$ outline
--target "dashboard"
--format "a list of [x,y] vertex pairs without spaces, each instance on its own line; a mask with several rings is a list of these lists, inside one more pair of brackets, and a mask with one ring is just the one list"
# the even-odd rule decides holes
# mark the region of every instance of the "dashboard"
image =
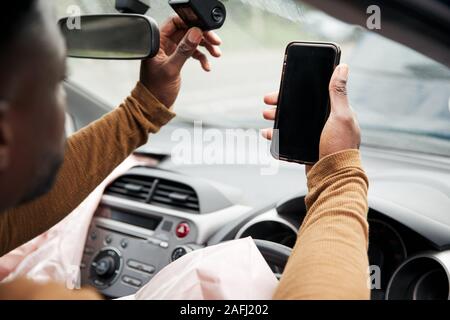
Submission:
[[[397,286],[403,285],[405,281],[398,279],[405,273],[403,263],[416,264],[416,258],[425,252],[429,260],[435,259],[435,247],[429,240],[407,227],[384,214],[370,208],[368,215],[368,221],[370,226],[368,255],[369,261],[369,272],[371,289],[371,299],[376,300],[383,300],[389,298],[387,294],[389,290],[392,299],[412,299],[417,297],[404,292],[396,294]],[[297,237],[297,233],[306,214],[306,210],[304,202],[304,196],[299,196],[277,205],[277,207],[262,214],[258,215],[242,225],[236,233],[235,238],[250,236],[256,239],[260,239],[277,242],[293,249]],[[422,298],[439,299],[448,299],[448,285],[449,279],[446,275],[448,266],[447,262],[441,264],[437,264],[422,271],[416,270],[417,276],[412,273],[407,276],[412,278],[416,277],[420,278],[422,274],[431,271],[440,272],[444,274],[439,281],[435,279],[432,286],[418,290]],[[271,269],[276,273],[282,273],[284,265],[272,265]]]
[[190,178],[168,171],[142,167],[135,167],[111,183],[106,189],[89,227],[81,265],[81,284],[95,286],[106,297],[115,298],[133,294],[153,277],[160,270],[174,260],[191,251],[203,247],[206,242],[218,229],[236,219],[250,209],[245,206],[235,204],[236,191],[228,188],[199,179]]
[[[194,177],[162,168],[135,167],[114,181],[106,188],[101,201],[90,224],[81,266],[82,284],[95,286],[106,298],[115,298],[133,294],[169,263],[194,250],[229,240],[250,237],[279,245],[283,250],[270,253],[284,255],[281,259],[270,260],[263,254],[272,270],[278,277],[282,275],[284,267],[306,212],[304,192],[270,204],[257,207],[246,205],[242,199],[242,191],[237,188],[199,177]],[[372,289],[371,293],[372,299],[449,299],[450,267],[450,230],[447,224],[447,234],[440,233],[431,216],[406,215],[408,206],[386,206],[386,196],[380,199],[379,194],[369,194],[369,271]],[[377,190],[377,179],[372,179],[372,189]],[[381,182],[392,181],[384,177]],[[389,191],[384,185],[383,192]]]

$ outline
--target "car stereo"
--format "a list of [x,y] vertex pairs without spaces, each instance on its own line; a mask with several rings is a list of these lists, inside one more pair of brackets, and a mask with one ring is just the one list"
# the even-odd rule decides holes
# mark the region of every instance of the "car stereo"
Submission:
[[108,298],[123,297],[134,293],[145,284],[160,270],[172,261],[180,257],[187,252],[188,245],[194,243],[197,235],[196,225],[188,220],[161,214],[157,212],[152,213],[135,211],[119,206],[112,206],[101,204],[96,211],[89,228],[81,265],[81,284],[95,287]]
[[234,189],[216,184],[212,185],[209,181],[164,170],[140,166],[131,169],[113,181],[106,187],[99,204],[90,223],[85,243],[84,251],[80,266],[81,276],[81,285],[93,286],[107,298],[124,297],[135,293],[158,273],[162,269],[173,261],[190,252],[204,246],[209,238],[221,228],[249,210],[246,206],[236,205],[241,194]]

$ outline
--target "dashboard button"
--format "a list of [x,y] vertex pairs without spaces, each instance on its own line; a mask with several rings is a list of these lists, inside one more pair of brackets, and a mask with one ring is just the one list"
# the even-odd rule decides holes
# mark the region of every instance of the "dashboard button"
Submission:
[[143,272],[151,274],[154,273],[155,269],[156,268],[150,265],[147,265],[143,263],[133,260],[129,259],[131,260],[128,260],[127,264],[130,268]]
[[113,239],[111,235],[107,235],[105,238],[105,244],[110,244],[111,243]]
[[[121,267],[122,261],[120,254],[116,249],[112,248],[104,248],[96,254],[91,263],[89,267],[89,276],[92,280],[96,286],[101,286],[100,281],[105,286],[111,285],[119,275]],[[95,282],[98,281],[98,283]]]
[[185,222],[182,222],[178,224],[176,228],[176,233],[177,237],[181,238],[185,238],[189,233],[190,232],[190,228],[189,224]]
[[142,265],[142,271],[143,271],[150,274],[154,273],[155,269],[155,267],[148,265]]
[[170,232],[172,228],[173,224],[171,221],[165,221],[163,224],[161,229],[165,231]]
[[128,260],[127,264],[130,268],[137,269],[140,263],[134,260]]
[[128,244],[128,240],[126,239],[122,239],[120,243],[120,244],[123,249],[127,248]]
[[161,240],[160,240],[153,238],[148,238],[147,241],[152,244],[158,246],[160,245]]
[[101,287],[105,285],[105,284],[104,282],[97,279],[95,279],[94,282],[95,286],[97,286]]
[[125,282],[125,283],[136,287],[140,287],[142,285],[142,281],[139,280],[129,276],[127,276],[126,275],[122,277],[123,282]]
[[172,257],[171,255],[172,261],[174,261],[180,258],[186,254],[187,254],[187,250],[183,247],[177,247],[172,253]]
[[96,262],[94,267],[95,269],[95,273],[96,273],[98,277],[105,278],[109,278],[113,275],[115,270],[116,270],[116,266],[115,262],[113,258],[109,256],[107,256],[102,258]]
[[168,242],[165,241],[161,241],[159,245],[161,248],[168,248],[169,246]]

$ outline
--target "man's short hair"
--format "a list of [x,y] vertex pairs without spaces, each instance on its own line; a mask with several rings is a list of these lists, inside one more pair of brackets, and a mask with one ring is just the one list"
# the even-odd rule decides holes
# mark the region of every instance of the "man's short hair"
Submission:
[[2,1],[0,5],[0,53],[3,54],[7,51],[10,45],[18,34],[32,21],[34,14],[36,14],[36,0],[9,0],[5,1]]

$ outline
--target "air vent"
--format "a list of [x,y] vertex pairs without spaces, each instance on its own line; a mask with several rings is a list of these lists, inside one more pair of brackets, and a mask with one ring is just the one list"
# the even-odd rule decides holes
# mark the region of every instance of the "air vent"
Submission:
[[141,202],[148,202],[150,197],[150,193],[153,185],[156,179],[155,178],[138,176],[127,175],[119,178],[107,187],[105,194],[107,194],[129,199]]
[[197,195],[193,188],[187,185],[173,181],[145,176],[125,175],[116,180],[105,189],[105,194],[111,195],[132,200],[185,211],[196,212],[200,212],[199,204],[199,200]]
[[186,185],[171,181],[161,179],[157,184],[151,199],[150,203],[154,205],[158,205],[195,212],[200,212],[198,196],[195,191],[190,187]]

